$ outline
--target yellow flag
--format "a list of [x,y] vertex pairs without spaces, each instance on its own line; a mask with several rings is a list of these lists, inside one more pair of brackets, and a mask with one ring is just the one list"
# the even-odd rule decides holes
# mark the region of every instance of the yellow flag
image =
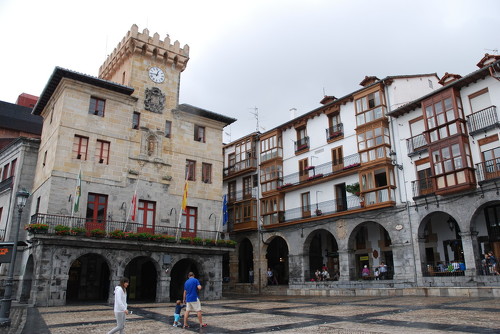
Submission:
[[187,204],[188,188],[188,183],[186,179],[184,190],[182,202],[182,207],[181,207],[184,212],[186,211]]

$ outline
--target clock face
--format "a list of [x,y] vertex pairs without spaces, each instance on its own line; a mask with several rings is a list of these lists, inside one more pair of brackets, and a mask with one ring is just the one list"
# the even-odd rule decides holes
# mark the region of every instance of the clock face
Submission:
[[156,83],[160,83],[164,82],[165,78],[164,72],[159,68],[157,67],[153,67],[149,69],[149,76],[152,81]]

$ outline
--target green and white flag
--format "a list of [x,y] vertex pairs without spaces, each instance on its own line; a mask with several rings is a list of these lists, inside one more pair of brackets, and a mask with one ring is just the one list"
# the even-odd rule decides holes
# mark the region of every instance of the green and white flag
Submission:
[[75,213],[79,211],[79,203],[81,195],[81,169],[80,169],[76,185],[74,200],[73,211],[73,213]]

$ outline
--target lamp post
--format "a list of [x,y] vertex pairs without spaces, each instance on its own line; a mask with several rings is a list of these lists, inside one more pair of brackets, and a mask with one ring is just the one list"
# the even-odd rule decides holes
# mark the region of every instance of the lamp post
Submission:
[[13,277],[17,252],[17,246],[19,235],[19,229],[21,222],[22,213],[25,206],[28,198],[30,195],[27,191],[23,189],[23,190],[16,192],[16,204],[18,211],[18,218],[17,225],[13,226],[15,229],[15,236],[13,241],[12,256],[8,272],[8,276],[5,282],[5,287],[4,296],[0,303],[0,327],[10,326],[11,322],[10,315],[11,301],[12,293]]

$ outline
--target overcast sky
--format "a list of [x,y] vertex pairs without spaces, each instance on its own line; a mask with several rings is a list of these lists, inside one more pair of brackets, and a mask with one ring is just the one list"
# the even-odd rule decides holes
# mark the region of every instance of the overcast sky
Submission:
[[39,96],[56,65],[97,77],[99,67],[135,22],[141,30],[148,28],[151,36],[158,31],[161,40],[169,33],[171,40],[190,45],[190,60],[181,77],[180,103],[187,103],[238,119],[236,123],[226,128],[225,141],[235,140],[256,130],[257,121],[252,113],[258,108],[260,132],[269,130],[290,119],[290,109],[297,108],[297,116],[318,107],[324,94],[340,97],[360,88],[359,84],[366,74],[381,78],[392,75],[435,73],[440,77],[446,72],[465,75],[477,69],[476,64],[484,55],[500,48],[500,1],[494,0],[420,0],[416,1],[396,0],[250,0],[216,0],[110,1],[0,0],[0,100],[14,103],[18,95],[23,92]]

